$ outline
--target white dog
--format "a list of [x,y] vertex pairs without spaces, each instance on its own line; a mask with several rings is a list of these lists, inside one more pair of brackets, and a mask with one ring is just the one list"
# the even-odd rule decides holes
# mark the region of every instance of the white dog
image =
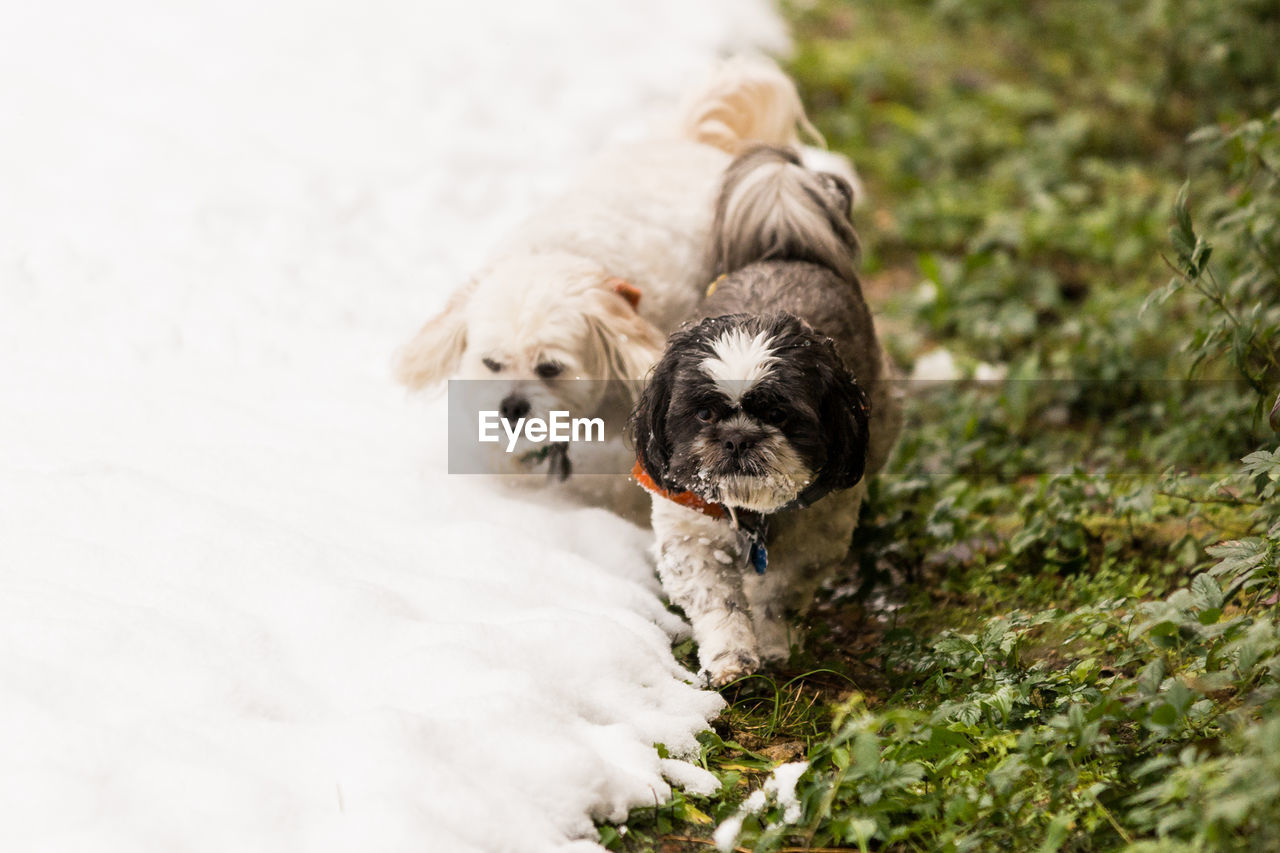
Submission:
[[[522,417],[543,417],[556,408],[583,417],[602,416],[609,430],[607,448],[595,448],[597,459],[576,469],[625,474],[632,456],[622,440],[626,419],[638,392],[639,382],[579,382],[563,380],[642,380],[661,354],[667,333],[692,313],[710,280],[709,241],[716,190],[732,155],[753,142],[795,146],[797,128],[811,130],[792,82],[772,62],[738,59],[728,62],[687,98],[680,112],[678,132],[608,152],[566,193],[519,228],[477,274],[453,294],[443,311],[424,325],[398,356],[397,377],[411,390],[425,389],[448,378],[500,380],[484,386],[492,399],[487,406],[513,422]],[[568,484],[576,496],[643,520],[646,501],[623,476],[601,477],[575,476]],[[506,454],[495,444],[492,472],[505,473],[530,465],[531,454]],[[570,469],[563,446],[558,471],[564,480]]]

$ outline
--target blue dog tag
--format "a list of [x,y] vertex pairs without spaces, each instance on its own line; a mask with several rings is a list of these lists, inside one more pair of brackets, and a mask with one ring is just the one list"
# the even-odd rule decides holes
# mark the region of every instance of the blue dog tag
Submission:
[[763,575],[767,569],[768,559],[767,549],[764,543],[763,539],[754,539],[751,544],[749,558],[751,564],[758,575]]

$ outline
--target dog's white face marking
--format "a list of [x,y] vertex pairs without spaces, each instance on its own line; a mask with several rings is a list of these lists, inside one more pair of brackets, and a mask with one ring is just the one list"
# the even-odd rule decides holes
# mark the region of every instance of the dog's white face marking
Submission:
[[710,345],[714,355],[703,360],[701,364],[702,371],[715,382],[718,388],[731,402],[735,402],[758,381],[768,375],[769,371],[778,360],[774,353],[769,335],[763,331],[751,337],[744,329],[735,328],[727,331]]

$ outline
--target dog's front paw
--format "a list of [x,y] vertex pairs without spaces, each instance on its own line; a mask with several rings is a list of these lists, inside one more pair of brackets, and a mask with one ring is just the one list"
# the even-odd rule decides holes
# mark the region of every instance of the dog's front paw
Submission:
[[719,653],[704,665],[704,672],[708,685],[713,688],[722,687],[736,680],[755,673],[760,667],[761,662],[757,653],[744,649],[730,649]]

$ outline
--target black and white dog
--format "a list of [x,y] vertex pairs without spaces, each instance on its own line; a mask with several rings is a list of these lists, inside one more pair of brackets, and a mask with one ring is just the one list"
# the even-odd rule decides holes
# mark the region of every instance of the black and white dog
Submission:
[[849,219],[851,190],[840,177],[807,169],[787,150],[762,145],[739,156],[726,171],[716,205],[712,239],[717,278],[696,318],[673,334],[632,416],[631,431],[637,454],[636,478],[652,492],[658,571],[667,594],[690,618],[703,672],[716,687],[755,671],[763,660],[786,660],[794,639],[787,616],[805,613],[818,587],[847,554],[865,490],[864,476],[883,467],[901,426],[901,406],[888,385],[887,366],[855,273],[859,244]]

